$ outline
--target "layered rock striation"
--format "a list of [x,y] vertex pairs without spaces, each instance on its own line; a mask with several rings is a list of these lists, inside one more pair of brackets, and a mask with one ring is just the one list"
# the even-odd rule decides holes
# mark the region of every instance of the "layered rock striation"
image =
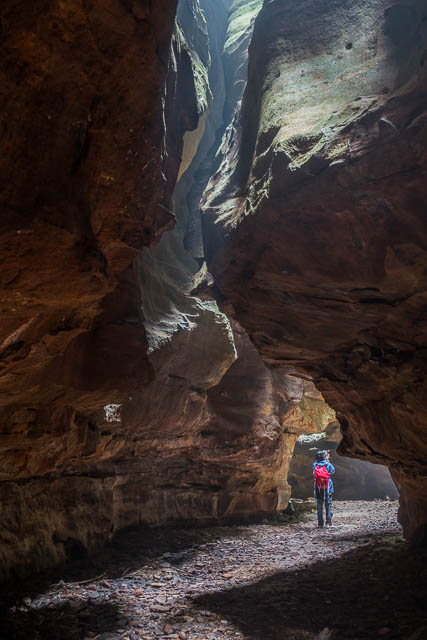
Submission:
[[267,364],[275,370],[286,371],[290,366],[313,380],[337,414],[343,434],[340,453],[387,465],[401,493],[400,519],[406,535],[416,542],[427,538],[426,436],[426,301],[427,231],[425,211],[427,192],[426,167],[427,111],[427,17],[425,3],[413,0],[398,3],[388,0],[327,2],[270,0],[265,2],[256,22],[249,60],[249,78],[239,119],[224,162],[205,193],[206,226],[205,235],[209,266],[222,299],[246,330]]
[[[422,436],[422,330],[423,228],[418,215],[423,197],[422,16],[419,3],[407,2],[401,9],[373,0],[365,13],[356,2],[333,3],[317,15],[321,36],[315,47],[316,27],[302,30],[315,5],[266,2],[257,20],[248,87],[241,114],[238,109],[246,81],[247,51],[261,0],[183,0],[175,2],[70,3],[7,3],[0,13],[0,33],[4,54],[0,67],[3,100],[0,198],[5,212],[1,219],[0,356],[0,578],[60,563],[76,549],[93,550],[121,528],[135,524],[206,523],[270,515],[286,507],[289,498],[288,467],[297,436],[322,431],[335,416],[310,380],[315,380],[336,408],[345,434],[344,451],[389,463],[401,489],[407,531],[421,538],[423,499],[420,488]],[[206,268],[200,217],[200,196],[217,166],[221,165],[205,196],[212,223],[205,237],[215,284]],[[366,26],[379,15],[385,23],[376,40]],[[346,38],[350,22],[356,24],[359,40]],[[346,53],[333,54],[342,38]],[[397,417],[406,418],[403,432]]]
[[[199,197],[207,182],[218,145],[226,127],[224,112],[226,85],[222,54],[228,31],[235,18],[235,13],[226,11],[228,3],[222,3],[223,14],[207,2],[189,0],[180,6],[178,32],[184,34],[194,76],[209,78],[197,90],[198,125],[184,137],[184,148],[174,196],[177,221],[175,228],[165,233],[157,245],[142,252],[136,262],[141,291],[142,314],[149,347],[148,356],[155,372],[154,381],[134,396],[123,408],[124,421],[137,433],[137,466],[144,470],[145,482],[150,488],[151,497],[144,509],[143,522],[158,523],[176,520],[207,522],[273,514],[286,506],[290,493],[286,480],[286,469],[294,443],[302,428],[314,429],[308,414],[304,423],[303,408],[296,417],[295,410],[304,402],[304,382],[291,376],[274,376],[268,371],[242,328],[232,327],[210,294],[211,282],[204,263],[204,251],[200,229]],[[241,31],[247,47],[250,21],[246,21]],[[203,34],[210,41],[209,56],[204,45]],[[192,20],[196,16],[200,26],[197,30]],[[199,71],[203,59],[204,71]]]
[[0,171],[2,273],[0,279],[0,316],[1,376],[0,381],[1,443],[0,490],[2,501],[0,574],[3,578],[11,568],[47,566],[63,559],[68,545],[79,544],[90,550],[109,536],[126,509],[120,495],[120,479],[100,467],[87,468],[86,461],[116,459],[121,446],[107,428],[115,409],[136,390],[155,377],[147,356],[147,345],[139,317],[139,294],[132,263],[142,247],[151,245],[172,222],[172,187],[165,177],[170,172],[164,116],[166,105],[165,81],[168,71],[176,2],[157,2],[152,8],[148,3],[76,2],[5,3],[1,10],[2,59],[0,67],[2,97]]
[[[0,223],[3,266],[1,277],[0,480],[0,578],[58,564],[76,549],[92,551],[121,528],[137,524],[159,525],[173,521],[206,522],[271,514],[286,506],[290,491],[285,476],[293,445],[301,430],[315,430],[310,412],[304,418],[304,383],[292,375],[269,372],[241,326],[231,324],[211,296],[192,292],[202,282],[211,282],[206,272],[197,200],[218,160],[216,150],[228,123],[224,116],[227,80],[222,55],[231,28],[240,61],[244,60],[255,13],[230,13],[241,21],[236,31],[228,16],[229,2],[210,3],[205,0],[182,0],[174,23],[175,3],[76,3],[33,3],[31,9],[9,1],[1,11],[0,26],[4,54],[0,67],[3,101],[0,197],[5,211]],[[237,33],[245,39],[239,49]]]

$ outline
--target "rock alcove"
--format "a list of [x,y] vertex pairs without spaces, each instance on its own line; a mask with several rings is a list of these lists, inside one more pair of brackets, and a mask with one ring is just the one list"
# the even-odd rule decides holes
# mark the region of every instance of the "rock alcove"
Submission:
[[340,453],[388,466],[401,495],[400,518],[406,538],[419,545],[426,540],[426,266],[426,14],[422,0],[345,0],[322,4],[313,0],[217,0],[145,1],[35,2],[29,7],[7,0],[0,13],[2,109],[1,192],[1,352],[0,579],[59,565],[75,547],[94,552],[122,529],[133,525],[194,524],[272,515],[286,508],[291,492],[286,475],[298,435],[321,432],[337,417],[343,436]]

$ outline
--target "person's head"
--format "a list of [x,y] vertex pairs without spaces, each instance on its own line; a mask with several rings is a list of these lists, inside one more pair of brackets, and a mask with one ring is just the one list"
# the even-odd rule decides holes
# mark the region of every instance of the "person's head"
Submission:
[[325,461],[326,455],[325,456],[325,451],[318,451],[316,454],[316,462],[321,462]]

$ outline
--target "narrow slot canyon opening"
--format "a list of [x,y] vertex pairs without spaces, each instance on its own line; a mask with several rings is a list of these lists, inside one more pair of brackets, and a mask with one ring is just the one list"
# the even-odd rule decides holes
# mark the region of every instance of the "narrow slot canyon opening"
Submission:
[[[426,185],[427,23],[423,1],[347,0],[319,4],[316,0],[168,0],[100,3],[36,3],[24,20],[16,3],[8,0],[0,13],[0,38],[5,51],[0,71],[11,118],[1,121],[5,141],[0,199],[8,211],[0,227],[2,256],[0,327],[0,579],[5,587],[0,597],[1,638],[81,640],[284,640],[422,640],[427,637],[425,613],[427,512],[426,448]],[[318,528],[313,473],[315,455],[326,449],[335,468],[332,525]]]

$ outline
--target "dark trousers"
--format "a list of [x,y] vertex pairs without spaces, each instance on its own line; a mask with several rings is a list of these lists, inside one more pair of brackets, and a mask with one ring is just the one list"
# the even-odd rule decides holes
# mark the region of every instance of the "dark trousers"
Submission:
[[332,524],[332,495],[327,491],[319,491],[316,493],[317,507],[318,526],[324,526],[323,511],[323,505],[325,505],[326,519],[326,524]]

